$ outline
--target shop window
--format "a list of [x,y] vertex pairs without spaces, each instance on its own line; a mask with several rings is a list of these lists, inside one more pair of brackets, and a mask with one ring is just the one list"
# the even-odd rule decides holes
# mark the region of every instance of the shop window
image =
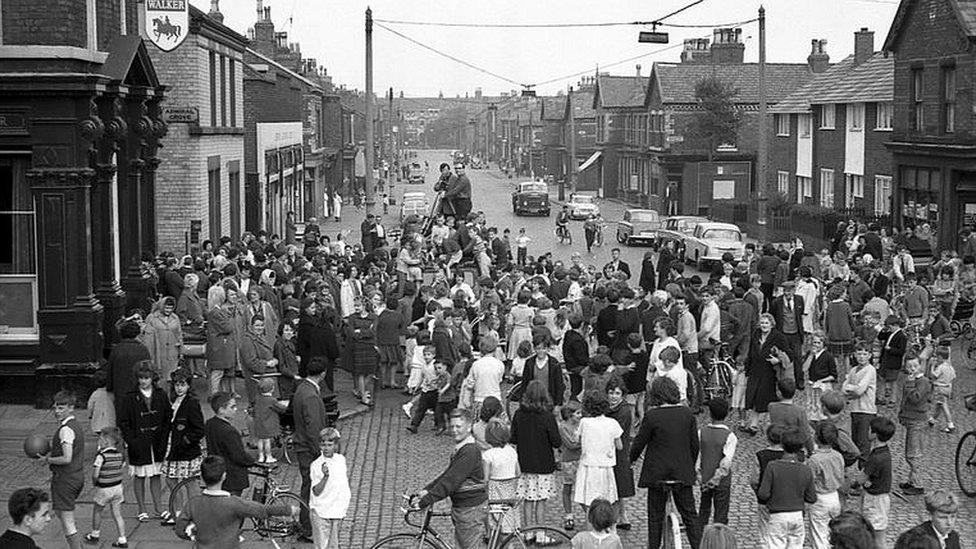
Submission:
[[36,266],[35,211],[32,196],[25,177],[27,161],[11,157],[0,159],[0,340],[23,339],[35,339],[37,332],[37,320],[36,311],[38,307]]

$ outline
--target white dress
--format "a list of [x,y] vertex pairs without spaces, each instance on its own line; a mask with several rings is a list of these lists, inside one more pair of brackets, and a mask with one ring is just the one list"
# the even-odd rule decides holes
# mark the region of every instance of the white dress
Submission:
[[623,433],[619,423],[614,419],[601,415],[602,416],[583,418],[580,422],[580,434],[581,452],[574,490],[574,502],[589,506],[595,498],[602,498],[614,503],[618,499],[613,468],[616,462],[616,450],[615,441],[621,437]]

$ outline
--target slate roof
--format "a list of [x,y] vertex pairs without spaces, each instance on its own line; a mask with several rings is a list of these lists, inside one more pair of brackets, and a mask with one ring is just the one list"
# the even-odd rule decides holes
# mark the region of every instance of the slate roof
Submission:
[[594,102],[599,101],[599,106],[605,108],[631,108],[640,107],[644,105],[647,88],[648,77],[638,76],[623,76],[601,75],[597,77],[596,90],[594,94]]
[[859,65],[855,65],[853,55],[832,66],[826,71],[817,75],[809,82],[798,89],[781,102],[770,108],[770,112],[775,114],[798,113],[808,113],[811,105],[833,103],[838,104],[866,102],[891,102],[894,98],[894,55],[876,52],[872,57]]
[[[724,81],[729,82],[739,90],[737,102],[745,104],[758,104],[759,78],[759,67],[757,63],[725,64],[655,63],[652,70],[652,77],[659,87],[662,104],[696,104],[695,86],[701,79],[711,76],[715,76]],[[766,63],[766,90],[768,103],[775,103],[784,99],[791,93],[811,79],[814,75],[807,64],[788,64]]]
[[566,96],[558,96],[554,97],[545,97],[541,99],[542,107],[542,120],[547,121],[559,121],[565,119],[566,111]]
[[582,90],[574,90],[572,97],[572,106],[574,110],[573,117],[577,119],[596,118],[596,113],[593,107],[594,92],[593,88]]
[[[947,0],[960,24],[960,30],[971,39],[976,39],[976,0]],[[884,44],[884,50],[891,51],[909,13],[918,0],[901,0]]]

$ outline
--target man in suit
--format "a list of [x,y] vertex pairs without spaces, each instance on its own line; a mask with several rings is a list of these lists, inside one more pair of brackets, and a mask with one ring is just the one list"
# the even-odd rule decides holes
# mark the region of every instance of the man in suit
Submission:
[[903,533],[896,544],[897,547],[916,547],[908,541],[918,541],[920,547],[924,541],[931,540],[931,546],[947,549],[961,549],[961,543],[959,534],[954,528],[959,505],[957,498],[954,494],[946,490],[938,489],[925,496],[925,506],[930,515],[930,519]]
[[611,261],[604,266],[603,272],[611,275],[616,272],[620,272],[627,276],[624,280],[629,280],[631,276],[631,272],[628,264],[624,261],[620,260],[620,248],[613,248],[611,251]]
[[783,294],[773,299],[770,305],[770,312],[774,318],[777,329],[785,335],[788,345],[786,352],[793,364],[795,378],[798,388],[803,389],[802,365],[799,360],[804,334],[802,319],[805,310],[803,298],[795,294],[796,285],[794,281],[788,280],[782,283]]
[[[308,363],[306,377],[298,384],[292,399],[294,426],[293,440],[298,461],[301,480],[301,496],[303,501],[307,501],[311,492],[310,466],[320,454],[319,443],[319,433],[326,425],[326,409],[322,397],[321,385],[324,381],[328,358],[322,357],[315,357]],[[299,541],[311,538],[311,525],[307,508],[303,507],[300,516],[302,531]]]
[[223,458],[226,465],[226,478],[223,484],[223,489],[233,495],[240,496],[249,485],[247,468],[257,464],[255,457],[249,454],[245,449],[240,431],[231,423],[238,409],[236,397],[232,393],[224,392],[218,392],[212,397],[210,402],[215,416],[208,420],[204,427],[208,455],[215,455]]

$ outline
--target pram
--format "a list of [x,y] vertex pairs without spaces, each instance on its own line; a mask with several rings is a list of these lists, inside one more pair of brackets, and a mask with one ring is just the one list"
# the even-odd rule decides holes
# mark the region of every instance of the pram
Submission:
[[974,312],[976,309],[976,300],[971,296],[959,296],[956,302],[950,321],[950,327],[954,336],[958,336],[971,333],[973,329],[972,320]]

